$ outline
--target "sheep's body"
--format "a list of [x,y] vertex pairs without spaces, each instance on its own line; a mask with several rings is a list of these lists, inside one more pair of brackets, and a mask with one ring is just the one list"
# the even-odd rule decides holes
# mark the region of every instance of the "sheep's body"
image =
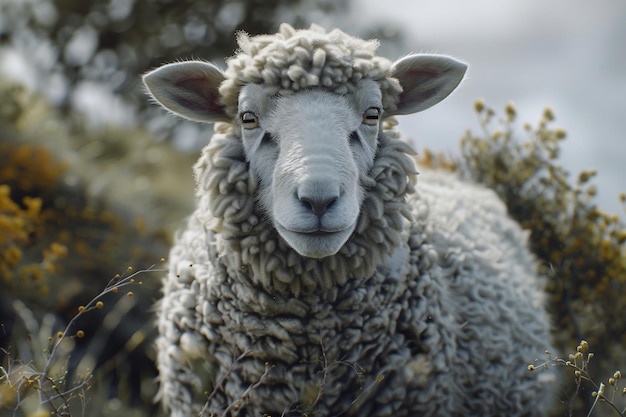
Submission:
[[[366,77],[382,87],[360,99],[357,92],[369,88],[371,81],[341,81],[338,88],[323,82],[324,72],[314,72],[324,89],[312,89],[299,78],[305,99],[301,104],[283,89],[300,90],[284,84],[270,103],[258,104],[245,82],[267,86],[268,81],[242,81],[244,76],[215,81],[214,67],[201,68],[192,63],[192,77],[172,80],[171,68],[145,81],[154,96],[167,107],[192,119],[202,119],[202,111],[214,111],[216,85],[221,84],[222,113],[210,117],[231,122],[219,125],[196,166],[198,206],[170,253],[170,268],[159,309],[158,361],[161,399],[174,417],[201,415],[279,416],[283,415],[434,416],[539,416],[552,396],[545,379],[525,368],[549,346],[548,324],[533,258],[526,248],[526,235],[507,215],[505,208],[492,191],[460,181],[453,174],[424,171],[414,192],[414,168],[409,147],[390,129],[369,121],[379,107],[397,114],[423,108],[406,102],[384,61],[376,76]],[[300,149],[308,149],[307,127],[286,129],[278,122],[293,105],[306,121],[317,118],[317,109],[328,110],[324,123],[340,131],[347,124],[335,146],[349,155],[289,160]],[[188,105],[199,86],[172,94],[156,82],[180,86],[199,78],[214,85],[201,93],[208,106]],[[401,63],[390,68],[407,92],[408,73]],[[317,163],[332,173],[327,178],[306,170]],[[305,224],[315,218],[319,229],[298,230],[298,222]],[[348,168],[332,171],[346,164],[353,166],[359,182],[352,184]],[[240,109],[230,108],[235,80]],[[288,42],[299,33],[282,26],[282,35]],[[260,152],[277,167],[257,166]],[[358,112],[352,125],[345,106],[355,106]],[[240,42],[260,56],[253,39]],[[359,139],[343,151],[345,135]],[[316,29],[302,32],[305,36],[327,35]],[[266,144],[268,130],[277,144]],[[343,43],[348,35],[332,32]],[[285,218],[285,206],[294,212]],[[313,98],[318,105],[306,106]],[[336,186],[340,192],[328,194]]]

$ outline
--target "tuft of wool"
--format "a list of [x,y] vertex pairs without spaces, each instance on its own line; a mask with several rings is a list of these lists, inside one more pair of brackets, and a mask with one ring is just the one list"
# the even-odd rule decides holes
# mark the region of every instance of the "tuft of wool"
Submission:
[[278,33],[251,37],[244,32],[240,32],[237,38],[239,49],[235,55],[227,60],[226,79],[220,87],[221,102],[229,116],[236,117],[240,89],[247,84],[254,83],[276,88],[278,94],[292,94],[302,89],[319,86],[339,94],[344,94],[355,90],[357,81],[367,78],[377,81],[381,87],[383,108],[387,111],[395,110],[398,97],[402,89],[397,79],[391,77],[390,71],[392,62],[386,58],[375,55],[379,44],[378,40],[363,40],[349,35],[338,29],[327,32],[321,26],[313,25],[307,30],[297,30],[287,24],[281,24]]

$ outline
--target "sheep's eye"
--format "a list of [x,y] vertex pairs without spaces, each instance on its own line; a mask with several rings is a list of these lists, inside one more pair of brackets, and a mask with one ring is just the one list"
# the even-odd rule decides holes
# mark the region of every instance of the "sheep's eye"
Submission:
[[246,111],[242,113],[240,117],[242,125],[244,129],[253,129],[259,126],[259,119],[257,115],[253,112],[251,111]]
[[374,126],[378,124],[380,115],[380,109],[379,109],[375,107],[369,107],[363,114],[363,123]]

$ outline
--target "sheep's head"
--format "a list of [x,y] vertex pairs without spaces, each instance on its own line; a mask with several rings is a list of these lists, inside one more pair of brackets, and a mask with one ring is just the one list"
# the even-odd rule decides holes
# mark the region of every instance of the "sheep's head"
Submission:
[[[281,50],[268,36],[260,38],[260,46],[247,37],[240,41],[243,51],[229,62],[226,73],[209,63],[193,61],[166,65],[147,74],[143,79],[151,95],[167,109],[183,117],[200,122],[229,122],[241,140],[250,168],[259,180],[258,201],[282,238],[301,255],[313,258],[323,258],[337,253],[354,231],[366,190],[361,180],[374,165],[383,118],[421,111],[441,101],[459,84],[467,66],[450,58],[436,55],[410,55],[392,64],[383,58],[367,56],[375,45],[335,31],[328,34],[332,48],[316,39],[320,30],[290,32]],[[346,50],[346,39],[352,43]]]

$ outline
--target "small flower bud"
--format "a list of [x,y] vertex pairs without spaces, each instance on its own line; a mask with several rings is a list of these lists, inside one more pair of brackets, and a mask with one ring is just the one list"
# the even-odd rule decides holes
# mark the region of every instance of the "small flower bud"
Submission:
[[505,108],[505,112],[507,116],[507,118],[511,121],[515,119],[516,115],[516,111],[514,103],[510,102],[506,104]]
[[[585,183],[591,178],[597,174],[597,171],[592,169],[593,170],[589,170],[583,171],[579,174],[578,182],[581,184]],[[582,345],[582,341],[580,346],[579,344],[579,347],[583,346]]]
[[481,113],[485,108],[485,103],[483,99],[477,99],[474,104],[474,108],[477,113]]
[[590,186],[587,190],[587,194],[592,197],[596,195],[597,193],[597,187],[595,186]]
[[551,121],[555,120],[554,119],[554,115],[553,110],[549,107],[548,107],[544,109],[543,116],[546,120]]
[[567,135],[567,131],[561,128],[557,128],[555,131],[555,135],[557,139],[564,139]]

